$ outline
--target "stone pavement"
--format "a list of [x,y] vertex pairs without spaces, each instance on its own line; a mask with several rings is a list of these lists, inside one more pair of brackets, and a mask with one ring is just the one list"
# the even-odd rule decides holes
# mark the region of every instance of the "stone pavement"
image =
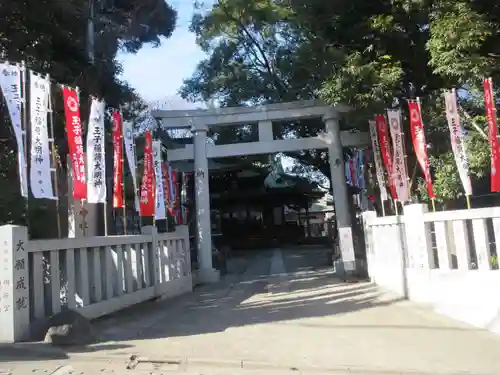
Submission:
[[[171,300],[148,303],[112,317],[95,322],[103,341],[89,348],[73,349],[72,353],[60,351],[61,358],[41,361],[12,362],[0,347],[0,369],[14,369],[16,373],[48,373],[61,366],[56,374],[119,374],[123,373],[170,374],[174,373],[195,374],[334,374],[369,375],[396,374],[459,374],[500,375],[500,336],[459,323],[382,292],[367,282],[348,284],[336,280],[326,267],[326,254],[315,247],[257,252],[232,262],[232,273],[218,284],[198,288],[194,293]],[[131,354],[138,358],[130,363]]]

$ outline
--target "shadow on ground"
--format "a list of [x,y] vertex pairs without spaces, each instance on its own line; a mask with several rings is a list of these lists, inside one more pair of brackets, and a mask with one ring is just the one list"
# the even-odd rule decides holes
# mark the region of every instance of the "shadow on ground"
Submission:
[[17,343],[13,344],[7,343],[0,343],[0,363],[4,362],[33,361],[63,360],[69,358],[68,353],[87,353],[113,350],[130,348],[132,345],[122,344],[100,344],[87,347],[78,347],[74,346],[62,347],[54,347],[42,342],[37,343]]
[[[273,275],[270,271],[272,251],[253,254],[245,259],[236,259],[232,261],[239,264],[240,274],[231,274],[218,284],[197,288],[194,293],[174,299],[160,302],[151,302],[131,309],[127,312],[95,322],[98,331],[102,331],[101,340],[106,342],[175,337],[195,335],[225,331],[229,328],[274,322],[290,321],[311,317],[321,317],[391,304],[395,301],[380,301],[376,288],[368,283],[346,284],[335,278],[330,269],[325,267],[327,260],[326,252],[312,249],[296,250],[289,254],[284,254],[284,260],[288,275],[284,281],[282,275]],[[245,267],[240,265],[246,262]]]

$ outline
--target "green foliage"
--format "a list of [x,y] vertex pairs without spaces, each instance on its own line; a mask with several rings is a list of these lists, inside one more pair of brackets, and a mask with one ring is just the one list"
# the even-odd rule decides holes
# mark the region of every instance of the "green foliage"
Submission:
[[[110,107],[122,106],[125,118],[133,118],[144,105],[141,99],[128,84],[119,78],[122,71],[116,57],[119,50],[135,53],[145,44],[158,45],[162,37],[170,37],[175,26],[176,12],[163,0],[101,0],[96,8],[95,27],[95,64],[90,64],[87,57],[87,40],[88,0],[1,0],[0,5],[0,60],[17,61],[24,60],[28,68],[41,73],[48,73],[54,81],[71,86],[80,86],[81,114],[84,125],[89,112],[89,94],[102,97]],[[4,101],[0,100],[0,196],[0,223],[24,223],[25,207],[19,193],[18,177],[15,151],[16,145]],[[55,139],[61,167],[65,167],[67,148],[62,101],[60,87],[53,85]],[[30,217],[38,221],[38,217],[48,217],[48,206],[54,207],[53,201],[29,200]]]
[[[410,174],[416,162],[409,132],[406,101],[419,96],[421,100],[436,196],[443,202],[461,197],[463,191],[452,154],[447,121],[444,115],[443,90],[454,87],[459,91],[461,119],[468,134],[470,166],[475,194],[486,193],[484,179],[489,177],[489,150],[485,136],[486,125],[482,95],[482,78],[492,76],[498,92],[500,85],[500,7],[486,0],[390,0],[290,0],[286,2],[275,0],[220,0],[207,12],[197,14],[193,20],[193,29],[200,45],[208,54],[208,58],[200,63],[194,75],[186,81],[181,90],[182,97],[194,100],[217,100],[223,105],[240,105],[295,100],[317,97],[330,104],[345,103],[355,108],[345,123],[366,131],[367,119],[387,108],[399,106],[403,110]],[[329,168],[322,152],[304,152],[296,156],[303,162],[328,173]],[[418,167],[414,193],[421,199],[427,199],[421,172]],[[310,125],[296,123],[295,128],[300,135],[312,134],[322,126],[319,122],[314,130]],[[291,129],[283,126],[283,133]]]

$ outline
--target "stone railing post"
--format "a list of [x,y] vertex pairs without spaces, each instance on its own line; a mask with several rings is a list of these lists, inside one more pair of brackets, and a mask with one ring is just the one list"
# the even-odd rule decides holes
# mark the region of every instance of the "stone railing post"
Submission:
[[436,267],[432,250],[432,246],[431,235],[429,225],[424,222],[424,214],[428,212],[427,204],[411,204],[404,207],[404,218],[406,242],[407,260],[406,267],[428,270]]
[[16,342],[28,339],[30,334],[29,293],[29,275],[27,246],[28,238],[27,228],[22,226],[5,225],[0,227],[0,260],[1,264],[0,275],[0,341],[12,342]]
[[182,274],[183,276],[187,276],[191,275],[191,250],[190,245],[189,230],[187,225],[181,225],[176,227],[176,230],[182,238],[181,247],[182,245],[182,261],[184,265],[183,267]]
[[375,277],[374,273],[376,261],[375,245],[374,241],[372,228],[369,224],[372,220],[376,219],[377,215],[375,211],[366,211],[362,213],[363,229],[365,246],[366,250],[367,268],[368,276],[372,279]]
[[147,260],[149,264],[149,269],[152,270],[152,275],[148,276],[152,276],[153,284],[157,289],[160,283],[160,251],[158,242],[157,237],[157,230],[156,226],[143,226],[141,229],[142,234],[147,235],[151,235],[152,239],[152,245],[148,255]]

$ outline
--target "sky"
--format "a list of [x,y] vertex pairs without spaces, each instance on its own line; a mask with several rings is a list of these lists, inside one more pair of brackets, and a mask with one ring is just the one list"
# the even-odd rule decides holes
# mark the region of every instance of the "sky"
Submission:
[[[176,95],[185,78],[190,78],[196,67],[197,63],[206,56],[195,43],[195,35],[187,30],[193,13],[193,0],[168,0],[168,3],[178,11],[178,19],[177,26],[170,39],[163,39],[160,47],[155,48],[148,46],[143,47],[137,54],[119,54],[118,59],[122,62],[123,68],[122,77],[137,91],[146,102],[166,101],[167,109],[181,109],[196,108],[200,104],[188,103]],[[283,168],[288,169],[293,166],[293,159],[286,157],[282,157]],[[209,6],[210,0],[206,0],[205,6]]]
[[[195,43],[195,36],[187,30],[193,13],[193,0],[168,0],[168,3],[178,11],[178,17],[177,26],[172,35],[169,39],[163,39],[160,47],[155,48],[148,46],[143,47],[137,54],[119,54],[118,59],[123,63],[123,71],[122,78],[129,82],[138,92],[146,102],[161,101],[176,95],[184,79],[189,78],[195,70],[197,63],[204,58],[204,54]],[[176,105],[182,105],[180,99]]]

